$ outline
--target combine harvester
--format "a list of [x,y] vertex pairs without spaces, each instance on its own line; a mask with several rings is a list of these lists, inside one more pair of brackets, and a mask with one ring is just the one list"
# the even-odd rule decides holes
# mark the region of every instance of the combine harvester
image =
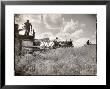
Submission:
[[[19,25],[17,24],[14,25],[15,35],[15,48],[18,48],[14,50],[20,51],[18,52],[21,53],[25,54],[29,53],[33,53],[35,51],[40,52],[38,53],[46,52],[52,49],[55,49],[63,47],[74,47],[71,40],[69,41],[55,41],[59,38],[55,37],[57,38],[53,41],[50,41],[49,38],[37,39],[35,39],[35,32],[33,28],[32,30],[32,27],[31,22],[30,24],[28,19],[26,23],[25,21],[23,28],[22,26],[22,29],[19,29]],[[20,35],[19,32],[21,31],[25,31],[25,34],[24,35]],[[18,47],[16,47],[17,45]],[[19,46],[18,45],[19,43]]]

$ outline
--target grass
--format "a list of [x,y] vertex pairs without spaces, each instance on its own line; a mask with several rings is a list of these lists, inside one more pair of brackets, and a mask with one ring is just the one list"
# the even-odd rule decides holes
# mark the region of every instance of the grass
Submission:
[[52,49],[45,52],[43,52],[39,54],[39,52],[35,52],[32,54],[25,54],[21,56],[19,56],[15,55],[15,69],[16,75],[24,75],[22,76],[29,75],[96,75],[97,73],[97,68],[96,51],[96,45],[87,45],[89,46],[85,46],[78,48],[71,47],[69,48],[62,48]]

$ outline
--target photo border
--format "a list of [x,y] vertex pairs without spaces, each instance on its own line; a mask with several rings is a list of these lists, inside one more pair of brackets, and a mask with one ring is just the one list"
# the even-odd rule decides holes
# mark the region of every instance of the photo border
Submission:
[[[1,72],[2,70],[1,75],[1,87],[4,88],[21,88],[25,89],[23,88],[29,89],[34,88],[32,89],[41,88],[55,88],[59,87],[61,88],[60,86],[54,85],[56,86],[52,85],[44,85],[46,86],[42,85],[43,86],[39,85],[16,85],[18,86],[12,85],[5,85],[5,6],[8,5],[106,5],[106,11],[107,9],[106,14],[107,15],[106,18],[107,16],[106,21],[106,35],[107,33],[106,38],[106,75],[107,73],[106,84],[108,86],[110,84],[108,75],[109,76],[110,74],[109,69],[108,71],[109,67],[109,65],[108,67],[110,60],[108,60],[110,57],[110,50],[109,46],[110,44],[110,40],[108,40],[110,37],[110,24],[109,26],[110,20],[110,2],[108,1],[2,1],[1,4]],[[80,85],[74,85],[74,89],[76,87],[80,87],[78,86]],[[72,85],[70,85],[66,86],[65,88],[67,87],[68,89],[68,86],[70,87]],[[84,87],[88,86],[86,85],[87,86],[83,85]],[[93,87],[92,85],[91,89]],[[81,87],[82,87],[82,85],[80,86]]]

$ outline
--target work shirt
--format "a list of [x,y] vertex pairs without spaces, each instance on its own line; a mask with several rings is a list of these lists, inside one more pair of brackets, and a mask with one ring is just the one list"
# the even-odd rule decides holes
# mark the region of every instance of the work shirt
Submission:
[[32,26],[31,23],[25,22],[27,23],[23,23],[25,24],[25,29],[29,30],[30,32],[30,26]]

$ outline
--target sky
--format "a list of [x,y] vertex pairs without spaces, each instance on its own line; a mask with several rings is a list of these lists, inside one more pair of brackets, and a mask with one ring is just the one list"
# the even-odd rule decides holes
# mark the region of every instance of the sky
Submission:
[[[25,24],[26,20],[29,20],[32,25],[34,30],[35,30],[35,39],[49,38],[50,40],[54,40],[57,36],[59,39],[59,40],[63,41],[72,39],[72,40],[74,44],[74,45],[79,47],[83,45],[84,45],[87,40],[90,40],[91,43],[96,44],[96,14],[15,14],[15,23],[18,24],[19,24],[19,29],[22,28],[24,22]],[[19,34],[23,35],[25,32],[24,30],[19,33]]]

